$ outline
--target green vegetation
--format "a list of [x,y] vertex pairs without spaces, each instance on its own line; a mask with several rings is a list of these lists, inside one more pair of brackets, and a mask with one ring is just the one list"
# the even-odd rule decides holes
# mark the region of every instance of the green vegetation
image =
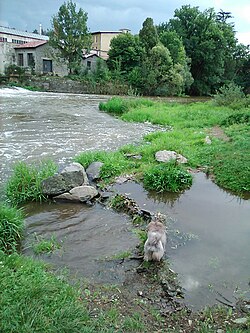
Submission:
[[250,96],[246,97],[241,87],[234,84],[235,83],[230,83],[230,84],[222,86],[219,90],[219,91],[220,92],[215,95],[213,100],[216,106],[217,105],[224,106],[228,106],[233,109],[238,109],[250,106]]
[[101,102],[99,105],[99,109],[115,115],[121,115],[126,112],[127,112],[131,109],[133,109],[144,106],[153,106],[154,102],[149,100],[143,99],[134,98],[132,99],[125,99],[117,97],[112,97],[109,101],[109,103]]
[[[163,178],[163,171],[171,167],[155,161],[155,153],[160,150],[173,150],[189,159],[186,167],[196,168],[201,166],[207,173],[212,175],[220,186],[240,194],[250,190],[249,164],[249,124],[250,112],[249,108],[233,109],[227,106],[216,106],[213,101],[204,103],[182,104],[175,104],[156,102],[145,103],[136,105],[135,100],[116,98],[100,105],[103,110],[111,110],[115,104],[116,114],[121,114],[121,119],[128,121],[143,122],[148,121],[154,124],[163,125],[162,131],[155,132],[144,136],[144,142],[140,146],[126,145],[116,152],[106,152],[84,153],[77,156],[76,160],[86,167],[92,162],[99,160],[104,163],[102,170],[103,174],[101,178],[107,182],[119,174],[126,173],[134,174],[139,180],[143,180],[146,187],[160,191],[164,190],[167,171]],[[179,173],[183,188],[191,186],[191,176],[183,170],[172,167],[171,173]],[[133,159],[128,156],[140,155],[142,159]],[[206,143],[206,136],[210,136],[211,144]],[[110,168],[115,170],[111,172]],[[174,191],[179,189],[175,187]]]
[[23,218],[24,220],[23,214],[21,210],[13,207],[11,207],[4,203],[0,203],[0,251],[3,251],[7,253],[10,253],[15,251],[20,243],[22,235],[23,227]]
[[42,193],[41,188],[41,181],[53,175],[57,170],[57,166],[51,161],[42,161],[38,166],[32,165],[28,165],[24,162],[20,162],[15,165],[13,173],[7,183],[6,192],[8,198],[11,203],[16,205],[30,201],[42,201],[46,199]]
[[37,237],[37,242],[33,244],[33,249],[35,254],[40,255],[38,254],[51,253],[55,250],[61,248],[61,244],[57,241],[53,235],[52,235],[50,239],[43,239],[39,237]]
[[143,176],[143,181],[145,188],[156,190],[157,192],[161,192],[165,191],[170,192],[179,192],[191,186],[192,184],[192,178],[191,174],[185,171],[184,168],[176,164],[175,160],[174,162],[170,162],[166,164],[160,165],[155,165],[151,167],[146,170]]
[[88,31],[87,24],[87,13],[80,8],[77,12],[76,8],[76,4],[70,0],[60,6],[58,13],[52,17],[52,29],[49,33],[49,43],[57,52],[53,55],[60,58],[64,58],[67,62],[70,74],[75,73],[77,74],[82,58],[81,50],[85,49],[89,49],[91,44],[91,37]]

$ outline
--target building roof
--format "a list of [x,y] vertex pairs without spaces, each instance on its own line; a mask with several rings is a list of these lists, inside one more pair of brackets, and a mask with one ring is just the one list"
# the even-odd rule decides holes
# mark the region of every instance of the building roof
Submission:
[[83,55],[83,59],[86,59],[92,57],[98,57],[99,59],[99,55],[96,53],[88,53],[90,54],[85,54]]
[[121,31],[98,31],[90,33],[93,35],[94,34],[106,34],[104,33],[109,34],[107,33],[112,34],[119,34],[123,32]]
[[15,49],[31,48],[35,48],[38,47],[47,43],[47,41],[34,41],[26,43],[16,46]]
[[40,40],[48,40],[49,38],[50,37],[38,34],[28,32],[24,31],[17,30],[12,28],[8,28],[6,27],[0,26],[0,33],[4,33],[6,34],[19,36],[23,37],[32,38]]

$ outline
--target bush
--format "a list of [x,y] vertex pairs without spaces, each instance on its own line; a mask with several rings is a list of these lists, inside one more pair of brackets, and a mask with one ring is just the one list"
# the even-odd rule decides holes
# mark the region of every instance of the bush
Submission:
[[127,112],[131,109],[142,106],[151,106],[155,103],[154,102],[149,100],[143,99],[133,98],[135,99],[126,99],[117,97],[113,97],[107,102],[101,102],[99,105],[99,109],[106,112],[118,115],[121,115]]
[[19,75],[20,78],[25,73],[25,69],[23,67],[19,67],[19,66],[12,64],[14,65],[10,65],[5,68],[5,74],[8,76],[12,75],[10,74],[15,74]]
[[250,121],[250,113],[236,113],[229,116],[221,122],[221,125],[228,126],[230,126],[236,124],[248,124]]
[[32,165],[28,166],[25,162],[19,162],[14,168],[14,172],[13,174],[7,183],[6,194],[11,203],[15,204],[19,204],[24,203],[30,201],[42,201],[46,199],[42,192],[41,187],[41,181],[55,174],[57,168],[55,164],[51,161],[42,161],[39,166]]
[[215,105],[224,106],[228,106],[233,109],[238,109],[244,107],[246,107],[250,105],[250,99],[246,97],[241,87],[234,84],[235,83],[231,83],[227,85],[225,85],[219,89],[219,92],[215,95],[213,100],[215,104]]
[[21,238],[22,233],[23,229],[23,215],[21,210],[16,208],[10,207],[3,203],[0,203],[0,250],[5,252],[10,253],[15,251]]
[[180,166],[176,165],[175,161],[164,164],[162,164],[150,167],[144,174],[143,180],[145,188],[159,192],[167,191],[168,192],[179,192],[185,189],[190,187],[192,184],[192,176]]

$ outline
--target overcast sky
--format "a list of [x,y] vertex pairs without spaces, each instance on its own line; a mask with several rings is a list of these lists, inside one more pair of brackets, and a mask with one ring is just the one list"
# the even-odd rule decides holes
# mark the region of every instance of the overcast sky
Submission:
[[[198,6],[201,11],[213,7],[217,12],[221,9],[232,13],[238,40],[245,44],[250,44],[250,0],[152,0],[122,0],[75,0],[77,8],[81,8],[88,13],[88,27],[91,32],[97,31],[118,30],[122,28],[129,28],[133,34],[138,33],[141,28],[143,21],[148,17],[153,18],[155,25],[167,21],[174,16],[174,10],[180,8],[184,5]],[[62,0],[0,0],[0,25],[17,29],[31,32],[35,29],[39,29],[40,22],[44,29],[51,29],[51,17],[58,12],[59,7],[65,2]]]

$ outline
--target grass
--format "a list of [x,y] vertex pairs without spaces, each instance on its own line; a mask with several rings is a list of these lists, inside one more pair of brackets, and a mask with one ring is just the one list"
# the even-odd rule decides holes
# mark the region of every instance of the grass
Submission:
[[41,182],[50,176],[54,175],[57,170],[57,166],[51,161],[44,161],[37,165],[29,165],[24,162],[20,162],[15,165],[12,176],[10,178],[7,183],[6,189],[6,193],[7,197],[12,204],[17,205],[22,204],[29,201],[42,201],[46,199],[42,192],[41,187]]
[[18,208],[11,207],[4,203],[0,203],[0,251],[5,251],[3,252],[10,253],[16,251],[21,239],[24,225],[24,217],[21,209],[16,209]]
[[150,168],[144,173],[143,177],[143,181],[145,188],[149,188],[158,192],[179,192],[185,189],[190,187],[192,184],[192,177],[190,173],[186,172],[182,166],[178,165],[174,162],[170,162],[166,164],[155,165]]
[[52,235],[50,239],[43,239],[37,238],[38,242],[36,242],[33,246],[34,253],[38,255],[41,254],[47,253],[51,253],[55,250],[61,248],[61,244],[57,241],[53,235]]
[[[122,120],[132,122],[143,122],[147,121],[156,124],[161,125],[167,129],[149,134],[144,137],[144,143],[139,146],[128,145],[121,148],[118,152],[112,153],[120,155],[119,162],[120,168],[117,170],[115,160],[113,167],[116,168],[116,174],[123,173],[134,173],[138,179],[142,180],[154,171],[160,175],[163,167],[156,162],[154,156],[157,151],[162,150],[173,150],[189,159],[186,167],[190,167],[194,168],[201,167],[208,173],[212,174],[217,184],[240,195],[250,191],[250,157],[248,152],[250,144],[249,125],[250,113],[250,109],[246,107],[241,107],[235,110],[227,106],[217,106],[212,102],[185,104],[154,102],[150,101],[150,104],[131,104],[130,100],[125,100],[126,112],[119,112]],[[219,126],[229,138],[228,142],[219,136],[215,136],[210,133],[215,126]],[[126,154],[134,154],[141,155],[142,159],[131,164],[127,164]],[[162,183],[156,186],[152,186],[146,181],[147,188],[156,188],[161,192],[164,188],[163,182],[165,178],[163,176]],[[103,103],[102,108],[107,110],[115,103],[113,98],[109,102]],[[211,145],[205,143],[205,139],[208,134],[211,140]],[[118,105],[123,105],[120,97],[115,102]],[[106,153],[106,159],[108,159],[108,153]],[[186,186],[190,186],[189,180]],[[156,184],[154,180],[151,184]]]
[[99,109],[115,115],[121,115],[127,112],[131,109],[133,109],[144,105],[146,106],[150,106],[154,104],[152,101],[144,99],[132,98],[134,99],[126,99],[118,97],[112,97],[109,101],[109,103],[107,103],[101,102],[99,105]]

